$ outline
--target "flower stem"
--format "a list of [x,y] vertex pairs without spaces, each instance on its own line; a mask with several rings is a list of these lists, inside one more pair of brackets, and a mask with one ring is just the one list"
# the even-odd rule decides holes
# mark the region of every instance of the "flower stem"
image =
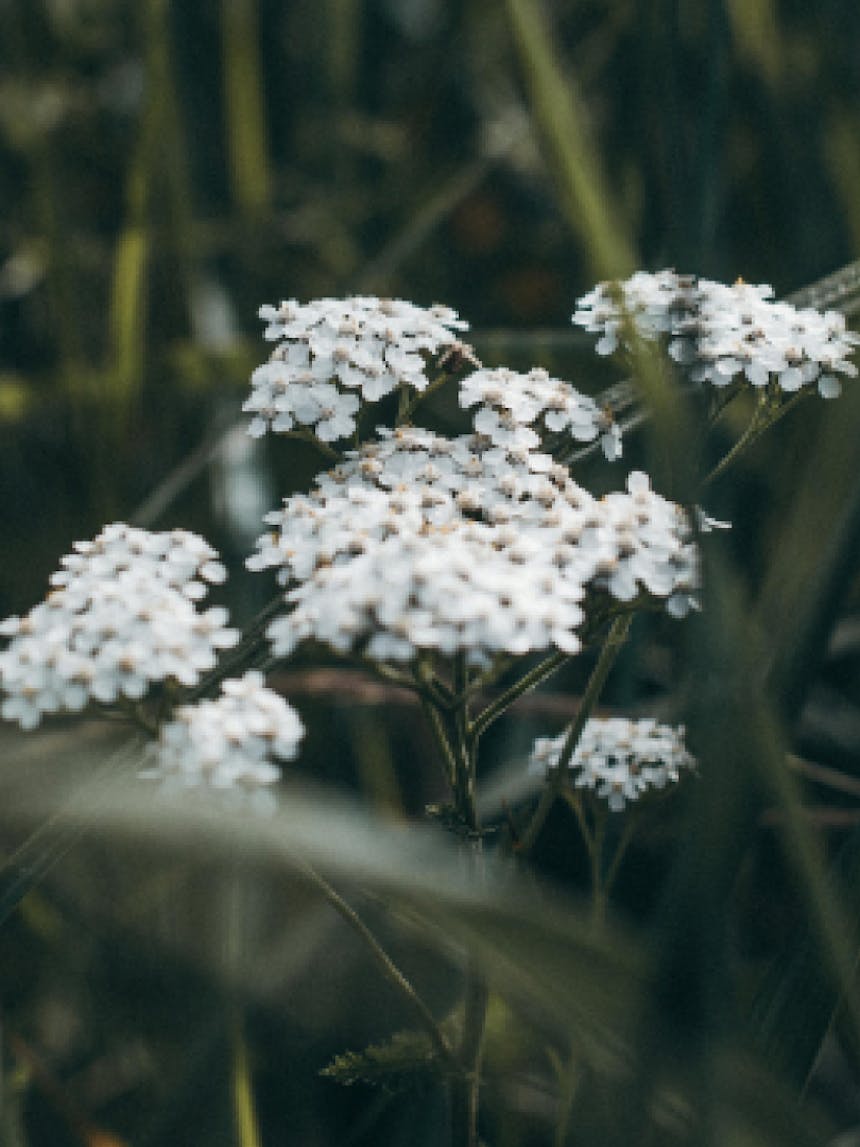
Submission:
[[[454,1147],[479,1147],[478,1125],[483,1047],[489,993],[485,977],[478,961],[469,953],[466,960],[464,995],[464,1019],[462,1039],[459,1050],[460,1074],[454,1079],[451,1090],[452,1140]],[[478,880],[483,880],[483,846],[479,827],[475,828],[469,842],[473,872]],[[474,825],[479,824],[472,790],[469,800],[471,807],[465,814]]]
[[[476,756],[477,742],[470,727],[467,700],[461,699],[452,712],[453,740],[457,772],[457,788],[455,792],[457,811],[470,833],[480,834],[476,797]],[[454,658],[453,677],[453,687],[455,695],[464,698],[468,675],[464,656],[459,654]]]
[[396,422],[397,426],[409,424],[415,411],[419,405],[442,387],[453,376],[453,372],[443,369],[429,384],[423,391],[417,392],[410,398],[407,386],[402,387]]
[[467,967],[464,1012],[464,1029],[459,1055],[461,1065],[460,1074],[454,1080],[451,1093],[452,1111],[452,1142],[455,1147],[479,1147],[478,1124],[482,1050],[486,1019],[488,992],[486,982],[480,969],[470,957]]
[[749,425],[727,453],[708,474],[701,483],[701,489],[705,488],[730,467],[741,454],[758,440],[763,434],[780,420],[809,394],[809,388],[805,387],[786,401],[775,407],[768,399],[767,395],[763,394]]
[[630,811],[625,821],[624,827],[616,845],[614,853],[603,878],[603,885],[607,898],[610,893],[622,861],[634,834],[637,821],[636,812]]
[[626,639],[633,617],[631,612],[618,617],[613,621],[597,662],[593,670],[575,718],[570,727],[561,752],[558,765],[544,789],[536,809],[519,842],[519,852],[526,857],[533,848],[553,804],[567,781],[570,763],[586,722],[594,708],[610,671]]
[[747,427],[730,449],[704,479],[702,483],[702,488],[706,487],[726,470],[764,431],[766,420],[766,395],[763,394]]
[[409,1004],[416,1019],[427,1034],[441,1063],[453,1072],[460,1074],[460,1064],[431,1012],[411,983],[386,952],[373,934],[358,915],[321,874],[306,862],[297,859],[295,863],[303,875],[319,892],[363,942],[386,978]]
[[471,725],[471,735],[478,739],[494,721],[504,714],[513,702],[542,682],[570,659],[569,654],[556,651],[540,662],[515,682],[498,697],[484,708]]
[[430,701],[444,711],[450,711],[455,707],[457,690],[456,685],[453,691],[433,672],[432,666],[422,659],[418,659],[413,671],[418,691],[427,696]]
[[221,657],[215,667],[201,679],[199,683],[187,693],[183,699],[184,703],[192,703],[207,695],[218,684],[227,677],[235,673],[238,667],[252,661],[264,646],[265,630],[269,622],[284,605],[283,593],[279,593],[267,603],[246,628],[239,644]]
[[[472,952],[466,952],[463,1034],[458,1053],[459,1073],[451,1082],[451,1127],[453,1147],[479,1147],[478,1123],[483,1042],[486,1023],[488,989],[482,969]],[[478,737],[470,720],[468,695],[468,667],[461,653],[453,661],[452,684],[455,703],[447,718],[452,732],[448,739],[453,754],[454,776],[453,793],[457,817],[466,830],[464,845],[471,874],[480,882],[484,880],[484,862],[481,824],[477,805],[476,782]]]
[[605,920],[608,890],[604,877],[603,866],[603,857],[607,823],[606,825],[607,809],[601,804],[596,811],[590,853],[592,900],[592,921],[596,930],[600,930]]
[[429,721],[434,737],[441,752],[449,785],[456,798],[458,786],[458,765],[445,725],[442,715],[432,699],[423,693],[419,693],[419,698]]

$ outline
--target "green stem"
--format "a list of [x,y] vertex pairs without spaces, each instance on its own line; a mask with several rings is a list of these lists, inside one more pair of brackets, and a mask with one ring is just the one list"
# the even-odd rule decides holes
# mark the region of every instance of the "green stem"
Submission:
[[482,672],[478,673],[471,682],[467,691],[467,698],[472,701],[483,691],[491,687],[519,660],[511,654],[497,656],[490,666]]
[[395,420],[395,426],[398,427],[402,426],[408,421],[410,404],[408,387],[401,382],[399,389],[398,409]]
[[607,820],[607,810],[601,803],[593,808],[593,816],[594,828],[590,827],[582,802],[580,790],[563,788],[560,795],[576,817],[589,859],[590,877],[592,900],[592,919],[596,929],[600,929],[605,918],[611,881],[608,874],[603,873],[603,855],[605,847]]
[[480,1095],[481,1064],[488,998],[487,985],[479,966],[470,958],[467,968],[464,1010],[464,1028],[459,1057],[461,1065],[460,1073],[453,1082],[451,1097],[452,1105],[452,1142],[455,1147],[479,1147],[478,1122]]
[[775,408],[768,400],[768,396],[763,394],[749,425],[727,453],[702,481],[700,488],[704,489],[729,468],[743,452],[756,442],[763,434],[779,421],[810,393],[809,388],[806,387]]
[[606,871],[603,881],[605,892],[608,898],[623,859],[634,834],[637,819],[634,812],[630,811],[626,817],[624,827],[615,849],[612,859]]
[[504,714],[513,702],[538,685],[569,660],[569,654],[556,651],[540,662],[515,682],[498,697],[488,704],[476,718],[471,726],[471,735],[478,739],[494,721]]
[[430,701],[446,712],[454,709],[457,703],[456,688],[452,691],[447,685],[436,676],[430,664],[422,658],[415,664],[413,672],[419,691],[425,694]]
[[728,386],[717,390],[710,400],[708,414],[708,425],[713,425],[736,397],[741,393],[743,386],[742,382],[735,381]]
[[343,454],[339,451],[320,440],[319,438],[308,429],[282,432],[282,437],[292,438],[309,444],[313,446],[326,458],[336,464],[343,461]]
[[[451,1095],[452,1111],[452,1143],[457,1147],[479,1147],[478,1123],[483,1049],[489,993],[487,983],[480,965],[471,953],[467,957],[464,996],[464,1022],[462,1039],[459,1050],[460,1073],[453,1082]],[[483,855],[480,828],[476,827],[474,834],[469,842],[476,876],[483,880]],[[479,824],[473,799],[467,814],[472,824]]]
[[584,842],[590,857],[594,847],[594,838],[582,805],[581,793],[579,789],[572,789],[568,787],[561,791],[560,796],[575,815]]
[[[488,990],[483,972],[473,953],[469,952],[466,959],[463,1033],[458,1056],[460,1071],[451,1084],[452,1143],[457,1147],[479,1147],[478,1124],[482,1054],[487,1012]],[[476,776],[478,739],[470,722],[467,694],[468,683],[468,668],[464,654],[454,658],[452,676],[455,704],[448,716],[451,729],[450,744],[453,756],[454,776],[453,793],[458,820],[469,830],[464,845],[468,850],[469,868],[480,883],[484,878],[483,842],[476,796]]]
[[560,796],[575,814],[588,855],[591,873],[592,906],[594,926],[599,929],[604,922],[610,894],[622,861],[634,834],[636,819],[635,813],[630,811],[625,818],[625,823],[606,871],[603,867],[608,811],[602,804],[596,808],[594,830],[591,829],[583,809],[580,790],[564,788]]
[[358,915],[321,874],[305,861],[296,860],[297,867],[305,877],[319,892],[363,942],[386,978],[409,1004],[416,1019],[428,1035],[441,1063],[454,1073],[460,1074],[460,1064],[431,1012],[411,983],[386,952],[373,934]]
[[428,718],[433,734],[441,753],[445,767],[449,786],[456,797],[458,789],[458,764],[447,733],[445,729],[443,719],[436,705],[422,692],[419,696],[423,708]]
[[558,765],[545,787],[534,814],[519,842],[519,852],[526,857],[533,848],[553,804],[567,782],[570,762],[587,720],[595,706],[607,677],[626,639],[633,617],[631,612],[618,617],[613,621],[597,662],[593,670],[578,710],[565,739]]
[[602,804],[596,809],[594,830],[592,838],[592,845],[589,850],[591,873],[592,903],[592,920],[595,927],[599,932],[605,920],[608,892],[603,871],[603,856],[607,824],[606,820],[607,810]]
[[204,676],[201,681],[182,699],[186,703],[191,703],[210,693],[215,685],[236,672],[237,668],[252,661],[264,646],[264,635],[269,622],[279,611],[284,604],[283,594],[278,594],[259,612],[246,629],[240,642],[231,650],[223,655],[214,669]]
[[415,393],[413,397],[409,398],[409,393],[406,387],[402,387],[396,423],[397,426],[402,426],[410,423],[413,415],[419,405],[446,384],[453,375],[449,370],[442,370],[429,384],[423,391]]
[[[478,819],[476,797],[476,754],[477,742],[469,726],[468,703],[462,699],[454,708],[451,717],[453,732],[453,744],[457,768],[457,789],[455,796],[458,814],[471,833],[479,833],[480,829]],[[453,685],[455,695],[464,698],[468,676],[464,654],[459,654],[454,658]]]
[[368,670],[387,683],[406,690],[415,691],[415,682],[411,677],[382,662],[376,661],[370,658],[360,657],[356,660],[362,668]]
[[742,434],[719,462],[702,481],[702,488],[706,487],[726,470],[748,447],[754,443],[764,430],[766,418],[766,405],[767,397],[763,394],[750,422]]

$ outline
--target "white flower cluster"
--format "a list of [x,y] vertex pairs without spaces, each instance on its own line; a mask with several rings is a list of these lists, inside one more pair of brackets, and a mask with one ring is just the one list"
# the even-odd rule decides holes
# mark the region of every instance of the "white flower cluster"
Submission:
[[645,474],[630,474],[627,491],[595,499],[548,456],[521,449],[509,453],[478,435],[447,439],[423,430],[399,429],[349,455],[345,462],[319,478],[314,492],[286,499],[282,509],[266,517],[273,530],[260,539],[249,569],[277,568],[291,611],[271,622],[268,632],[275,656],[289,655],[303,639],[317,639],[342,652],[360,651],[377,660],[410,661],[423,650],[466,654],[472,664],[484,664],[497,653],[525,654],[554,647],[572,653],[579,649],[586,594],[600,591],[626,603],[641,594],[663,599],[670,614],[686,613],[697,583],[697,554],[684,511],[651,491]]
[[[677,783],[682,771],[695,768],[695,759],[685,748],[683,726],[675,727],[659,724],[654,719],[590,718],[586,723],[571,761],[571,779],[575,787],[592,789],[599,798],[606,799],[611,811],[619,811],[649,789],[662,789],[669,783]],[[566,736],[537,738],[529,762],[529,771],[545,775],[557,767]]]
[[161,727],[153,766],[141,775],[181,788],[253,789],[271,784],[279,779],[280,769],[275,762],[291,760],[297,755],[305,729],[296,711],[278,694],[265,686],[262,673],[250,671],[241,678],[224,680],[220,697],[179,707],[173,719]]
[[723,387],[740,378],[755,387],[765,387],[773,378],[783,392],[792,393],[815,383],[823,398],[837,397],[842,389],[838,375],[856,376],[857,368],[850,360],[860,336],[846,329],[844,315],[834,311],[820,312],[812,308],[798,309],[786,302],[774,302],[772,287],[738,282],[731,286],[665,270],[653,274],[638,272],[622,283],[602,283],[580,299],[572,322],[601,335],[595,347],[599,354],[612,354],[623,340],[624,321],[632,321],[641,337],[652,339],[664,334],[670,338],[669,353],[678,362],[690,366],[692,379]]
[[252,393],[242,409],[254,414],[248,433],[260,437],[270,425],[274,432],[287,432],[296,427],[311,427],[319,440],[330,443],[353,434],[361,399],[372,404],[402,385],[422,392],[427,386],[426,357],[456,343],[455,331],[469,326],[452,309],[439,305],[426,309],[402,300],[358,296],[345,299],[324,298],[303,304],[291,299],[276,307],[265,305],[258,312],[267,325],[264,338],[279,342],[269,361],[256,369],[251,377]]
[[621,431],[608,413],[602,410],[592,398],[579,392],[567,382],[551,377],[547,371],[537,367],[525,375],[506,368],[483,368],[465,376],[460,383],[460,405],[464,408],[478,406],[473,422],[475,431],[488,437],[495,447],[535,449],[542,443],[537,424],[547,433],[568,434],[577,442],[592,442],[599,437],[604,453],[609,460],[616,460],[622,453]]
[[91,699],[107,705],[122,697],[140,700],[153,682],[174,679],[187,687],[197,684],[201,673],[214,667],[218,651],[235,645],[240,633],[227,627],[227,610],[215,606],[199,613],[194,603],[205,596],[209,584],[220,583],[227,575],[214,550],[200,537],[183,529],[157,534],[118,523],[106,527],[93,541],[75,543],[75,552],[61,559],[63,568],[52,576],[53,591],[24,617],[11,617],[0,623],[0,635],[12,640],[0,657],[0,687],[5,695],[0,714],[29,730],[37,726],[44,714],[82,710]]

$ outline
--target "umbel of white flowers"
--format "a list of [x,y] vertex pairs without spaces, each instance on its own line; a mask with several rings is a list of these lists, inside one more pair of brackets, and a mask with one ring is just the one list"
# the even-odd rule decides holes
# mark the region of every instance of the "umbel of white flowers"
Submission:
[[219,652],[236,644],[241,634],[227,626],[228,612],[219,606],[200,611],[195,604],[207,594],[209,585],[222,582],[227,575],[215,551],[198,535],[181,529],[157,534],[118,523],[106,527],[93,541],[75,543],[74,552],[62,559],[62,569],[52,576],[53,591],[24,617],[9,617],[0,624],[0,634],[12,640],[0,657],[0,687],[5,695],[0,712],[5,719],[17,721],[25,729],[35,728],[45,714],[82,710],[91,700],[108,706],[121,698],[134,701],[143,698],[153,683],[172,680],[186,688],[198,684],[201,674],[214,668]]
[[477,407],[472,424],[476,432],[487,437],[493,445],[510,449],[537,450],[549,436],[567,436],[577,443],[591,442],[599,437],[606,458],[611,461],[622,455],[621,429],[591,396],[583,395],[567,382],[553,378],[544,369],[536,368],[525,374],[503,368],[475,370],[461,379],[459,401],[464,408]]
[[[699,559],[688,515],[658,495],[640,471],[628,475],[626,491],[593,498],[552,455],[568,455],[570,444],[600,441],[607,459],[621,456],[620,431],[592,399],[538,368],[526,373],[477,367],[459,380],[459,405],[473,411],[474,433],[448,439],[418,428],[383,429],[318,479],[311,493],[287,498],[247,563],[252,570],[275,569],[285,590],[285,611],[267,631],[275,656],[287,656],[306,638],[380,661],[410,662],[428,650],[485,667],[501,654],[523,655],[552,648],[575,654],[592,605],[609,613],[651,602],[680,617],[695,603]],[[155,683],[193,688],[239,638],[223,609],[197,606],[226,573],[206,541],[182,529],[156,535],[117,522],[64,558],[46,601],[0,625],[8,644],[0,656],[1,715],[31,730],[48,714],[141,700]],[[252,378],[250,433],[304,429],[327,443],[355,435],[360,408],[398,390],[408,415],[428,386],[431,359],[444,371],[476,361],[456,335],[468,325],[444,305],[425,309],[401,300],[355,297],[260,308],[275,351]],[[838,375],[857,374],[849,358],[860,337],[846,330],[842,316],[773,303],[770,287],[730,286],[665,271],[599,286],[581,300],[574,321],[600,334],[598,352],[613,353],[631,322],[644,338],[667,337],[669,353],[698,379],[720,387],[741,380],[756,388],[772,383],[787,393],[814,386],[827,398],[839,393]],[[224,683],[221,698],[181,707],[162,731],[152,772],[173,786],[261,789],[277,777],[277,762],[294,756],[303,731],[297,715],[254,674]],[[593,788],[615,808],[676,776],[691,762],[675,732],[653,723],[590,723],[574,760],[576,785]],[[547,739],[534,750],[539,767],[551,767],[561,743]]]
[[523,446],[506,450],[480,435],[445,438],[420,429],[386,431],[319,478],[314,492],[285,499],[283,508],[266,517],[273,530],[259,539],[257,552],[247,563],[252,570],[277,569],[291,610],[271,623],[268,633],[275,656],[288,656],[302,640],[316,639],[343,653],[358,651],[375,660],[409,662],[428,649],[447,655],[463,653],[471,664],[484,666],[499,654],[525,654],[553,648],[574,654],[582,647],[579,633],[592,597],[601,594],[626,605],[641,595],[663,601],[671,615],[686,614],[697,587],[698,561],[689,520],[681,508],[653,492],[646,474],[631,473],[626,491],[596,499],[573,480],[565,467]]
[[238,788],[249,792],[272,784],[280,778],[279,761],[289,761],[297,756],[305,729],[297,713],[282,697],[264,685],[263,674],[250,670],[242,678],[224,680],[220,697],[178,707],[172,720],[162,726],[151,766],[142,776],[162,781],[167,788],[190,788],[211,787],[220,790]]
[[442,306],[423,309],[405,301],[358,296],[345,299],[319,299],[303,305],[294,300],[260,308],[260,317],[267,323],[264,338],[278,343],[268,362],[257,368],[252,375],[252,393],[243,408],[254,414],[248,432],[259,437],[270,427],[275,432],[288,432],[296,428],[311,428],[317,438],[327,443],[353,435],[361,401],[373,404],[402,385],[420,393],[428,387],[427,357],[457,342],[454,332],[469,326],[452,309]]
[[815,385],[823,398],[836,398],[842,390],[838,375],[857,376],[857,367],[848,359],[860,341],[860,334],[847,330],[844,315],[835,311],[820,312],[812,308],[797,309],[789,303],[772,301],[773,287],[738,281],[731,286],[667,269],[656,273],[638,272],[624,282],[602,283],[580,299],[571,321],[600,336],[595,348],[599,354],[613,354],[625,341],[624,324],[631,321],[640,337],[651,339],[667,336],[669,356],[689,368],[692,379],[723,388],[739,378],[760,389],[773,380],[787,394]]
[[[420,395],[430,385],[426,370],[430,357],[458,346],[469,352],[465,361],[475,362],[471,350],[458,343],[455,332],[469,327],[452,309],[440,304],[425,310],[403,300],[371,298],[322,299],[301,305],[294,300],[260,308],[260,316],[268,323],[264,337],[278,342],[268,362],[255,369],[251,379],[252,392],[243,409],[254,414],[248,432],[256,438],[270,428],[278,434],[304,428],[325,444],[353,436],[362,404],[374,404],[400,386]],[[473,427],[494,445],[512,449],[535,449],[549,435],[566,435],[578,443],[592,442],[599,437],[606,456],[611,459],[621,456],[621,432],[591,398],[538,367],[525,374],[502,368],[472,370],[460,383],[460,404],[465,408],[476,407]]]
[[[684,726],[672,727],[650,719],[630,720],[623,718],[590,718],[586,723],[570,763],[570,777],[573,787],[591,790],[607,802],[611,811],[619,811],[649,790],[662,789],[669,783],[677,783],[682,772],[694,769],[697,763],[684,744]],[[539,738],[535,742],[529,760],[529,771],[545,776],[557,768],[567,735]]]

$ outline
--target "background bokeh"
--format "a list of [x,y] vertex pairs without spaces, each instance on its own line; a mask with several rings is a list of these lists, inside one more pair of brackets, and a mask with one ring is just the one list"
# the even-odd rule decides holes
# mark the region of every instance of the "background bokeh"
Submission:
[[[724,280],[768,281],[783,296],[860,257],[860,8],[854,0],[697,0],[556,0],[540,6],[569,105],[548,105],[517,15],[531,5],[481,0],[0,0],[0,617],[38,601],[60,555],[113,519],[196,529],[220,548],[234,573],[228,600],[239,622],[250,619],[272,590],[241,571],[266,510],[309,482],[318,459],[296,443],[251,443],[239,426],[250,372],[266,355],[256,308],[283,298],[369,292],[452,305],[473,325],[470,337],[485,364],[543,365],[592,393],[618,378],[568,321],[575,302],[623,251],[647,270],[670,266]],[[0,930],[5,1056],[9,1147],[101,1143],[98,1128],[113,1127],[119,1144],[233,1144],[236,977],[223,977],[224,933],[236,896],[264,918],[270,939],[298,919],[310,964],[294,953],[246,1007],[264,1143],[444,1143],[442,1094],[424,1093],[416,1127],[414,1101],[339,1088],[315,1073],[338,1050],[383,1036],[401,1021],[350,944],[300,888],[282,900],[272,883],[224,870],[156,864],[114,841],[75,846],[64,865]],[[855,460],[860,403],[848,394],[838,408],[815,403],[784,422],[713,496],[711,510],[734,521],[730,549],[742,593],[774,585],[773,631],[788,624],[800,591],[786,563],[784,594],[773,553],[811,571],[839,512],[840,483]],[[367,795],[373,807],[413,812],[442,794],[413,708],[327,666],[300,662],[281,678],[310,725],[306,771]],[[793,747],[849,778],[858,771],[860,682],[854,578],[848,571],[819,646],[838,636],[808,692]],[[803,915],[768,831],[752,840],[741,877],[740,953],[753,967],[780,952]],[[640,626],[611,686],[611,701],[637,705],[671,695],[684,654],[680,637],[656,622]],[[503,758],[523,753],[534,733],[560,728],[585,671],[575,667],[553,695],[535,699],[492,743]],[[646,918],[659,897],[658,876],[674,819],[643,847],[619,892],[632,916]],[[435,999],[450,993],[450,967],[412,938],[397,941]],[[63,759],[65,742],[41,741],[23,757],[9,733],[5,784],[24,759],[29,776]],[[544,868],[575,887],[583,860],[565,846],[563,823],[545,845]],[[822,1103],[834,1125],[860,1123],[860,1097],[844,1079]],[[830,849],[853,824],[855,794],[826,790]],[[523,1097],[503,1143],[540,1143]],[[618,231],[594,238],[588,186]],[[579,135],[561,148],[552,128],[572,115]],[[458,426],[455,406],[435,410],[441,428]],[[647,456],[633,443],[624,462]]]

